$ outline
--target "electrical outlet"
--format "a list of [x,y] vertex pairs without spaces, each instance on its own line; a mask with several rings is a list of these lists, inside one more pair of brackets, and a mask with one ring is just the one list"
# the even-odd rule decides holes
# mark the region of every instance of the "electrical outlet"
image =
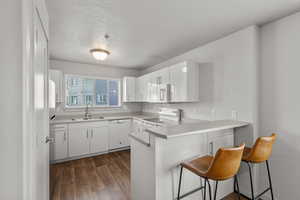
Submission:
[[238,112],[234,110],[232,110],[232,120],[237,120],[238,118]]

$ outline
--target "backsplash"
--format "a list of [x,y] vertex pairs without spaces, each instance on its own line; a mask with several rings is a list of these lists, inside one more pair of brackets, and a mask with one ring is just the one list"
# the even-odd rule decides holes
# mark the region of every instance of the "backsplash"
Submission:
[[[142,104],[140,103],[123,103],[121,107],[115,108],[89,108],[89,109],[92,114],[102,114],[121,113],[130,113],[141,112],[142,110]],[[56,115],[59,116],[79,115],[83,115],[85,109],[84,108],[78,109],[65,109],[63,105],[61,105],[56,108]]]
[[165,104],[160,104],[144,103],[143,106],[142,110],[143,112],[152,113],[157,113],[162,107],[173,108],[178,108],[183,110],[183,118],[195,119],[206,120],[213,120],[215,119],[215,115],[212,111],[214,110],[212,105],[211,104],[199,103],[185,103]]

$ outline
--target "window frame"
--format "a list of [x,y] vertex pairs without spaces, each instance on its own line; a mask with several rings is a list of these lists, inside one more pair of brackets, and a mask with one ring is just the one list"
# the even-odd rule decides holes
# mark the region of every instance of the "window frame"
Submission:
[[[121,86],[122,82],[121,78],[114,78],[104,77],[92,76],[73,74],[64,74],[64,97],[65,101],[64,104],[64,109],[67,110],[71,110],[82,109],[86,107],[86,105],[70,106],[67,105],[68,100],[67,97],[67,77],[76,77],[84,79],[93,79],[94,81],[94,96],[93,101],[92,108],[106,109],[121,108],[122,106],[122,96]],[[117,81],[118,81],[118,105],[109,105],[109,101],[107,105],[96,105],[96,89],[95,84],[96,86],[96,80]],[[108,101],[109,99],[109,83],[107,83],[107,87]]]

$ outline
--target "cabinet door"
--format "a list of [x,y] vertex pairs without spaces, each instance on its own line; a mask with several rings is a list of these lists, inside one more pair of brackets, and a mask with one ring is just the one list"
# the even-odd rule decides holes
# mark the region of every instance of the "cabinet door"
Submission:
[[67,133],[64,129],[64,131],[56,131],[52,133],[52,136],[55,140],[53,144],[51,146],[51,160],[57,160],[64,159],[68,157],[68,148],[67,137]]
[[70,157],[77,156],[79,156],[87,154],[90,152],[90,143],[89,136],[88,127],[76,124],[74,124],[69,125],[69,153]]
[[117,121],[112,121],[110,125],[109,138],[109,149],[115,149],[124,147],[129,146],[129,135],[131,131],[131,120],[115,120]]
[[182,62],[170,67],[169,69],[170,73],[171,95],[171,102],[194,102],[199,101],[199,83],[200,85],[199,78],[200,76],[199,65],[195,63],[191,62]]
[[218,150],[219,149],[225,147],[232,147],[234,144],[234,138],[232,134],[228,134],[230,135],[219,136],[221,137],[216,137],[209,139],[209,147],[208,145],[209,150],[209,154],[211,155],[215,155]]
[[170,82],[170,77],[169,68],[165,68],[158,71],[157,72],[155,78],[155,85],[156,83],[155,92],[155,97],[156,97],[155,101],[158,102],[164,102],[168,100],[166,98],[167,94],[167,84],[171,83]]
[[90,153],[96,153],[101,152],[108,151],[108,127],[106,126],[102,126],[104,127],[94,127],[90,129]]
[[165,84],[169,84],[170,82],[170,73],[169,68],[166,68],[159,70],[157,74],[157,78],[161,80],[157,82],[160,82],[158,83],[165,85]]
[[50,79],[55,82],[55,90],[56,98],[56,102],[59,102],[57,103],[63,102],[64,98],[63,91],[64,86],[63,75],[62,71],[56,70],[49,70],[50,74]]
[[150,92],[150,88],[149,75],[147,75],[149,74],[145,75],[141,77],[140,78],[140,89],[142,101],[147,102],[149,100]]
[[188,93],[187,86],[188,88],[187,82],[188,84],[187,75],[187,68],[185,64],[183,63],[181,63],[170,67],[169,69],[170,73],[171,94],[171,101],[179,102],[180,101],[184,101],[187,97]]
[[148,96],[147,101],[152,102],[156,102],[158,101],[157,88],[157,72],[152,72],[154,73],[151,73],[147,75],[148,77]]
[[134,77],[124,77],[123,80],[123,101],[126,102],[135,102],[136,100],[136,78]]

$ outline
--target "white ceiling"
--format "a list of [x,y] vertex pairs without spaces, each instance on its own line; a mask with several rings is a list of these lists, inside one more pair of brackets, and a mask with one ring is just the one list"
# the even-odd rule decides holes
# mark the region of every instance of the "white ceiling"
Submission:
[[[103,64],[121,67],[142,68],[154,65],[192,49],[198,46],[245,27],[254,24],[262,24],[293,12],[300,8],[300,0],[47,0],[50,18],[50,50],[51,58],[65,60],[87,63]],[[106,46],[111,53],[107,60],[103,62],[96,61],[90,56],[89,49]],[[106,32],[110,37],[106,45],[104,37]]]

